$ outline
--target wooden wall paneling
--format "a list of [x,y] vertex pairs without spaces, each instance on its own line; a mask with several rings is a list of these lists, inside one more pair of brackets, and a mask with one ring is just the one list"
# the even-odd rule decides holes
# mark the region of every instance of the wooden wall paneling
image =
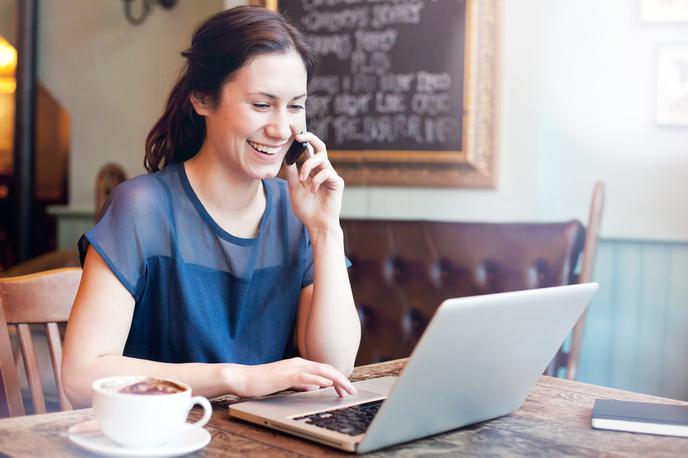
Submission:
[[639,247],[643,255],[641,270],[642,274],[640,285],[641,289],[638,293],[642,305],[639,310],[637,325],[637,339],[635,347],[636,363],[635,389],[642,388],[643,392],[650,394],[659,394],[661,390],[661,376],[662,356],[665,350],[663,346],[664,334],[668,305],[668,290],[670,245],[663,243],[644,243]]
[[688,400],[688,244],[674,244],[670,252],[669,273],[668,282],[669,286],[668,301],[670,305],[666,317],[666,324],[663,337],[663,354],[659,356],[663,363],[661,374],[661,391],[668,393],[679,399]]
[[605,382],[610,386],[624,387],[629,390],[635,383],[637,368],[636,359],[638,340],[638,315],[641,305],[638,287],[642,284],[643,266],[643,260],[642,251],[637,249],[628,249],[628,245],[624,243],[615,243],[614,262],[615,269],[612,273],[613,300],[610,306],[611,312],[609,334],[610,341],[609,360]]

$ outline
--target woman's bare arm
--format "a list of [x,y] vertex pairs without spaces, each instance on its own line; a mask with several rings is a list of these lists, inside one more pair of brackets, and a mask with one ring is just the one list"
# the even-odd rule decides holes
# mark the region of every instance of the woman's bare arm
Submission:
[[302,290],[299,308],[297,334],[300,353],[304,357],[311,360],[329,364],[347,376],[352,372],[359,345],[361,332],[360,324],[352,294],[345,262],[342,230],[338,227],[326,232],[311,232],[311,237],[314,261],[314,283]]

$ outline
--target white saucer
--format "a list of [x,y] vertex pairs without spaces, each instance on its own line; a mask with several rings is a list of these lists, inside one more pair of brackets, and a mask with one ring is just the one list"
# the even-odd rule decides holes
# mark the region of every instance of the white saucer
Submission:
[[211,439],[210,433],[203,428],[194,428],[176,436],[172,441],[158,448],[148,449],[126,448],[114,442],[103,434],[97,421],[91,420],[71,426],[68,432],[69,440],[78,446],[95,453],[107,456],[118,457],[143,457],[154,458],[173,457],[194,452],[208,445]]

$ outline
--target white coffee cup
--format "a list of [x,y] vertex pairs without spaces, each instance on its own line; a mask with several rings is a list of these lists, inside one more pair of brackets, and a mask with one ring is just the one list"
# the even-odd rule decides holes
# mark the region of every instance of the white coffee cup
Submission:
[[[172,393],[150,394],[121,392],[120,390],[136,383],[151,379],[151,377],[137,376],[115,376],[96,380],[92,384],[92,398],[95,417],[105,435],[122,446],[133,448],[154,448],[162,445],[177,435],[191,429],[203,427],[211,417],[212,409],[208,400],[201,396],[191,396],[192,389],[189,385],[169,379],[159,379],[177,386],[180,390]],[[197,404],[203,406],[204,414],[201,419],[193,423],[187,423],[187,417],[192,407]]]

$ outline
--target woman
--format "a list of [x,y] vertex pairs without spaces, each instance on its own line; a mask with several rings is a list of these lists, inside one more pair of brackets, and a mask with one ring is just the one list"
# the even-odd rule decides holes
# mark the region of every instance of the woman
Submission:
[[[240,7],[218,13],[200,26],[193,35],[191,48],[182,54],[188,61],[170,95],[164,113],[147,137],[145,164],[149,173],[117,186],[98,224],[79,241],[84,272],[65,336],[62,375],[67,395],[77,407],[90,404],[90,383],[98,377],[131,374],[167,377],[189,383],[197,394],[211,396],[232,393],[242,396],[259,396],[290,388],[302,390],[333,386],[340,396],[356,391],[344,375],[351,373],[360,338],[360,327],[347,275],[339,215],[344,184],[328,160],[324,142],[304,129],[307,77],[314,59],[302,36],[278,14],[261,8]],[[303,166],[285,166],[287,181],[275,178],[292,141],[309,142]]]

